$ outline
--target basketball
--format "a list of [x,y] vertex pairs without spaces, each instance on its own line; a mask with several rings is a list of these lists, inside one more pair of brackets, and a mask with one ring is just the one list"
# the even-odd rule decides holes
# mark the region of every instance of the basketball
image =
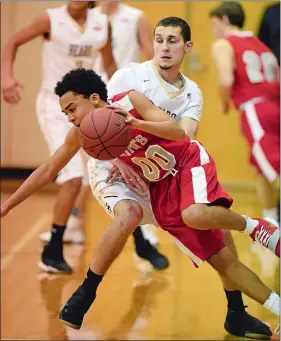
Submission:
[[79,128],[81,146],[87,154],[96,159],[103,160],[111,160],[120,156],[128,147],[130,140],[130,125],[125,122],[125,117],[122,115],[109,108],[99,108],[88,113],[83,119]]

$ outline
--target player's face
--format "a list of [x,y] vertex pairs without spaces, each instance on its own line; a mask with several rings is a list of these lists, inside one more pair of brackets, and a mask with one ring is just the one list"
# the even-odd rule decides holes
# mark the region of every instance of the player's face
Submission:
[[96,94],[91,95],[89,99],[86,98],[81,95],[74,94],[74,93],[70,91],[61,96],[59,101],[61,106],[62,112],[66,114],[68,118],[68,121],[78,127],[79,127],[81,122],[86,115],[92,110],[98,107],[99,101],[99,96]]
[[69,1],[68,4],[68,9],[71,9],[69,10],[80,12],[85,10],[88,9],[89,3],[89,1]]
[[154,43],[155,59],[161,69],[167,70],[175,66],[180,66],[182,62],[187,51],[191,50],[192,46],[192,42],[185,42],[181,34],[181,27],[164,27],[160,26],[155,29]]
[[211,20],[212,25],[214,34],[217,38],[223,38],[225,34],[225,31],[227,24],[224,19],[221,19],[217,17],[212,17]]

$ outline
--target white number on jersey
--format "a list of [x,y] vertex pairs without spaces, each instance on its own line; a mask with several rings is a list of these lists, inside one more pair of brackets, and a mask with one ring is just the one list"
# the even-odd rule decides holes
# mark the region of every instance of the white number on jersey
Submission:
[[133,157],[132,160],[134,163],[141,167],[144,175],[149,181],[155,181],[159,180],[160,172],[159,167],[164,170],[169,171],[175,166],[176,162],[174,155],[170,153],[158,145],[152,145],[146,150],[145,155],[147,157]]
[[246,70],[248,77],[249,81],[254,84],[257,83],[261,83],[265,81],[269,82],[273,82],[277,80],[277,71],[276,73],[277,66],[277,62],[275,56],[270,52],[264,52],[259,56],[255,51],[247,50],[243,53],[242,58],[246,66]]

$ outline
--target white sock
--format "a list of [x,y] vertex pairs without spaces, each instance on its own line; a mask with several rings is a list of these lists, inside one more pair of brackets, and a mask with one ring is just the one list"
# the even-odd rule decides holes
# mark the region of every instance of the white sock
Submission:
[[271,218],[275,220],[276,222],[278,218],[277,215],[277,208],[272,208],[270,209],[264,209],[263,212],[263,218]]
[[271,292],[270,296],[268,298],[263,305],[263,306],[274,314],[278,316],[280,316],[280,298],[275,292]]
[[254,229],[259,223],[258,221],[251,218],[247,216],[243,215],[244,219],[245,217],[246,223],[246,227],[244,231],[241,232],[251,235],[250,234],[252,233]]

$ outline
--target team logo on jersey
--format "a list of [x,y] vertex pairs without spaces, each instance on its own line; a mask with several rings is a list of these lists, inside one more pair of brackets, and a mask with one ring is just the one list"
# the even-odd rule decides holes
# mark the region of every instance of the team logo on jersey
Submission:
[[188,99],[191,99],[191,93],[188,93],[187,96]]
[[95,26],[92,28],[96,31],[101,31],[102,29],[102,27],[100,26]]
[[86,45],[70,44],[68,54],[68,56],[77,57],[90,57],[92,53],[92,45]]

